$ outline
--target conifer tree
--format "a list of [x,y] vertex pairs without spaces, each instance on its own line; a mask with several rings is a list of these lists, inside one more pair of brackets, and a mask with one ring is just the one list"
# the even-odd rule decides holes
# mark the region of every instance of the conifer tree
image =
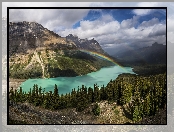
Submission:
[[57,98],[58,96],[58,88],[56,84],[55,83],[54,92],[54,97]]
[[106,90],[105,89],[104,85],[103,85],[100,90],[100,100],[106,100],[107,98]]
[[90,86],[88,89],[88,101],[89,103],[93,103],[94,101],[93,96],[94,92],[93,94],[93,90]]
[[9,99],[12,101],[15,101],[15,94],[13,88],[14,87],[11,87],[9,95]]
[[99,89],[97,85],[95,83],[94,86],[94,102],[95,102],[99,101],[100,97],[99,93]]
[[138,121],[141,119],[141,115],[139,109],[137,105],[134,105],[133,108],[133,121],[137,122]]
[[76,97],[77,99],[76,94],[75,87],[73,90],[72,88],[71,97],[71,105],[72,107],[76,107],[77,101]]

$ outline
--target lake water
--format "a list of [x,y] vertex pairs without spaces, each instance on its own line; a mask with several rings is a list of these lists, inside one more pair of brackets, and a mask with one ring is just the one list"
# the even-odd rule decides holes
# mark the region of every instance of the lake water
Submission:
[[45,91],[53,91],[54,89],[55,84],[57,84],[59,92],[59,94],[65,94],[71,92],[74,87],[77,91],[79,85],[80,88],[83,84],[84,85],[88,88],[88,87],[92,87],[93,89],[94,84],[97,84],[100,88],[103,84],[105,87],[112,78],[112,80],[116,79],[117,76],[122,73],[134,73],[130,67],[110,66],[112,67],[108,67],[102,68],[98,71],[89,73],[90,74],[80,76],[72,77],[61,77],[45,79],[29,79],[22,83],[21,86],[23,89],[23,91],[27,91],[27,92],[31,89],[29,88],[33,88],[33,85],[36,84],[40,87],[41,86],[43,90],[45,87]]

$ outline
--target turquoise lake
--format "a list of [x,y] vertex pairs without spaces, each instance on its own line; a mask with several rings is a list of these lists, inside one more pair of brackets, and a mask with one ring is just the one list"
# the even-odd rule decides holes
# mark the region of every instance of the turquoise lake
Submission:
[[29,79],[22,83],[21,86],[24,89],[22,90],[27,92],[31,89],[29,88],[33,88],[33,85],[36,84],[40,87],[41,86],[43,90],[45,87],[45,92],[49,91],[53,91],[54,89],[55,84],[57,84],[59,92],[59,96],[61,94],[65,94],[71,92],[74,87],[77,91],[79,85],[80,88],[83,85],[87,87],[87,88],[89,87],[93,88],[94,84],[97,84],[100,88],[102,85],[106,86],[111,79],[114,80],[119,74],[126,73],[134,73],[131,67],[124,67],[116,66],[113,66],[109,67],[102,68],[98,71],[89,73],[86,75],[79,76],[73,77],[61,77],[45,79]]

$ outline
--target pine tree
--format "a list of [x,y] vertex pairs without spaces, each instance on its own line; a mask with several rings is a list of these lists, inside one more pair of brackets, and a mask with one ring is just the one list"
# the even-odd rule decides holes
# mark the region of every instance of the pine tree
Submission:
[[136,104],[133,108],[133,114],[132,118],[133,116],[133,121],[137,122],[138,121],[141,119],[141,115],[139,111],[139,108]]
[[14,102],[15,100],[15,94],[12,86],[10,90],[9,97],[10,101]]
[[108,98],[107,97],[108,101],[112,101],[113,99],[113,87],[111,82],[109,83],[108,84],[106,90],[107,96]]
[[42,106],[46,109],[50,109],[50,99],[49,94],[50,93],[46,92],[43,99],[44,100]]
[[121,104],[125,104],[130,102],[132,95],[132,88],[133,86],[131,84],[125,83],[122,89],[122,95],[120,99],[121,100]]
[[35,83],[32,90],[31,101],[33,104],[34,102],[34,100],[36,96],[36,87]]
[[99,93],[99,89],[97,85],[95,83],[94,86],[94,102],[95,102],[99,101],[100,97]]
[[76,88],[72,89],[71,96],[71,105],[72,107],[76,107],[77,101],[76,97],[76,93],[75,89]]
[[49,102],[47,98],[45,98],[43,103],[43,107],[46,109],[49,109]]
[[[77,108],[76,106],[77,111],[82,111],[87,107],[88,101],[87,103],[87,98],[86,98],[87,96],[87,92],[84,87],[84,86],[83,84],[81,89],[80,87],[80,91],[81,92],[77,93]],[[85,94],[86,94],[86,95],[85,96]]]
[[35,88],[35,96],[38,97],[39,93],[38,86],[36,83]]
[[93,103],[94,102],[93,95],[93,90],[90,86],[88,89],[88,103]]
[[39,90],[39,97],[42,98],[42,87],[40,85]]
[[106,100],[107,98],[106,90],[105,89],[104,85],[103,85],[100,90],[100,100]]
[[55,83],[54,92],[54,97],[57,98],[58,96],[58,88],[56,84]]
[[19,99],[19,102],[23,102],[23,96],[22,87],[20,87],[18,99]]

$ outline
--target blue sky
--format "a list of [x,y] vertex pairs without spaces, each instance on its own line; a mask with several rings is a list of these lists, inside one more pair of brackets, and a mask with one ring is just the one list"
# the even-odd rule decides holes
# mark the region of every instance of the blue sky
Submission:
[[[115,20],[116,20],[121,23],[123,20],[130,19],[134,16],[135,16],[134,9],[105,9],[97,10],[93,9],[95,10],[90,10],[87,15],[83,17],[83,21],[86,20],[93,21],[98,19],[104,15],[108,15],[108,14],[112,16],[114,19]],[[154,18],[158,18],[160,22],[161,21],[167,20],[166,19],[166,10],[164,9],[165,10],[161,9],[159,9],[149,14],[144,15],[144,16],[139,18],[138,23],[139,21],[139,24],[143,22],[143,21],[147,21],[152,19]],[[72,28],[76,29],[74,28],[80,27],[80,21],[76,22],[72,27]],[[136,28],[138,25],[138,24],[134,27]]]
[[90,39],[94,38],[95,39],[99,42],[103,49],[109,52],[115,52],[119,50],[126,49],[132,49],[144,47],[152,45],[155,41],[162,44],[166,44],[166,11],[161,9],[105,9],[97,10],[99,9],[95,10],[90,10],[83,16],[78,20],[77,20],[68,28],[57,30],[57,33],[61,35],[62,36],[67,36],[67,34],[73,34],[79,36],[79,38],[86,38]]

